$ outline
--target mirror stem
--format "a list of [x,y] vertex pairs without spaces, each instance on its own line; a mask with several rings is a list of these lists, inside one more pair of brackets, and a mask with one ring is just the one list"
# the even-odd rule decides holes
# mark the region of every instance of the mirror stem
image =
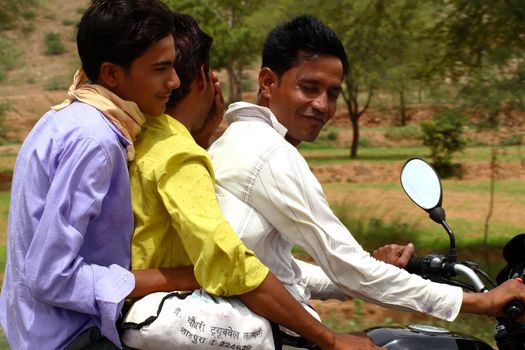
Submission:
[[440,206],[438,206],[428,211],[431,219],[437,223],[441,224],[444,228],[449,236],[450,243],[449,256],[449,262],[456,262],[457,258],[457,253],[455,247],[455,237],[451,229],[446,222],[445,218],[446,218],[445,210]]
[[449,261],[450,262],[456,262],[457,258],[457,252],[455,246],[455,237],[451,229],[448,225],[445,220],[442,220],[441,224],[449,235],[450,242],[449,257],[448,255]]

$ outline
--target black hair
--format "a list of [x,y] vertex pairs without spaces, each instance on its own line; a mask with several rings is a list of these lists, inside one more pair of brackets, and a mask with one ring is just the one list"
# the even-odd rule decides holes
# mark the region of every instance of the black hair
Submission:
[[174,66],[180,81],[180,85],[178,89],[173,90],[167,105],[169,108],[182,99],[189,93],[192,81],[199,75],[201,66],[204,65],[204,71],[206,79],[208,79],[209,63],[209,52],[214,38],[202,31],[194,19],[187,15],[173,12],[174,24],[174,29],[173,34],[175,43],[176,57]]
[[77,39],[77,46],[83,69],[90,80],[96,82],[99,78],[101,63],[110,62],[118,65],[128,70],[133,61],[139,57],[152,45],[169,35],[173,30],[173,20],[172,11],[159,0],[92,0],[91,4],[84,13],[78,26]]
[[309,15],[303,15],[297,17],[290,21],[280,25],[273,29],[268,35],[263,47],[262,58],[262,67],[267,67],[271,69],[280,77],[288,70],[298,64],[301,57],[300,54],[303,53],[308,57],[312,57],[320,55],[327,55],[334,56],[340,59],[343,66],[343,71],[346,75],[349,67],[348,59],[344,48],[336,33],[329,27],[314,17]]

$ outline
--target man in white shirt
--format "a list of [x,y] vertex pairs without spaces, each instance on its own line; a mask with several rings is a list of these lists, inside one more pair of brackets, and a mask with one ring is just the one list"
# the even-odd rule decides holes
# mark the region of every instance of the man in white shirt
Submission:
[[[313,17],[301,16],[274,29],[268,36],[263,51],[262,67],[259,74],[259,93],[257,105],[243,102],[232,104],[225,116],[229,125],[226,131],[209,149],[215,171],[219,201],[227,219],[246,245],[252,249],[298,300],[307,306],[311,290],[306,284],[309,278],[318,279],[319,292],[329,292],[323,296],[346,294],[392,308],[410,309],[451,321],[461,312],[500,315],[502,307],[513,299],[525,300],[525,287],[516,282],[511,281],[485,294],[465,293],[458,287],[434,283],[389,264],[377,260],[364,251],[330,209],[321,186],[296,148],[300,142],[315,140],[323,126],[334,114],[344,74],[349,66],[343,46],[333,31]],[[291,255],[292,245],[298,245],[315,260],[321,268],[302,277],[301,268]]]

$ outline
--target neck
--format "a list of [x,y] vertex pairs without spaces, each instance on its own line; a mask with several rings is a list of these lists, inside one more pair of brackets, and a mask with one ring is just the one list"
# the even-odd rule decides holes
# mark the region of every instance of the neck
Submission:
[[190,131],[192,130],[192,122],[191,113],[188,113],[188,112],[184,105],[183,101],[179,102],[178,102],[176,106],[170,107],[166,109],[166,113],[178,121],[183,125]]
[[[269,105],[269,101],[262,96],[260,93],[257,99],[257,104],[260,106],[269,108],[275,116],[280,123],[279,117],[278,115],[274,113],[271,109]],[[288,134],[286,134],[285,137],[286,141],[287,141],[292,145],[297,148],[301,142],[301,141],[298,140],[292,137]]]
[[285,137],[286,140],[293,146],[297,148],[301,142],[302,141],[297,140],[289,135],[290,134],[286,134]]

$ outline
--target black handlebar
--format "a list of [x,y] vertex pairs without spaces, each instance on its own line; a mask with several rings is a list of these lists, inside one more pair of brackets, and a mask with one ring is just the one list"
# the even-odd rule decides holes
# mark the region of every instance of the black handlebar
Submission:
[[425,257],[412,256],[409,261],[406,267],[404,268],[409,272],[415,274],[420,275],[424,274],[424,269],[425,271],[424,265]]
[[[434,254],[424,256],[412,256],[404,269],[411,273],[420,275],[424,277],[430,273],[432,275],[440,275],[445,276],[452,270],[455,263],[447,263],[445,256]],[[521,301],[515,300],[506,305],[503,310],[504,314],[512,321],[517,320],[525,312],[525,305]],[[438,267],[431,263],[433,259],[439,260]]]
[[514,300],[506,305],[504,308],[504,313],[509,319],[513,320],[513,321],[518,319],[523,313],[524,309],[524,305],[522,302],[518,300]]

